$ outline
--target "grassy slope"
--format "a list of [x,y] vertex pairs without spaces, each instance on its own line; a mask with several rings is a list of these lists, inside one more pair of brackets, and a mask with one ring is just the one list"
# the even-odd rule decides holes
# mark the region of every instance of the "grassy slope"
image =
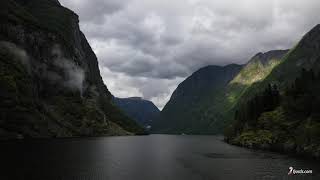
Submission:
[[274,83],[278,85],[282,89],[291,83],[299,74],[302,68],[310,69],[311,68],[318,70],[320,69],[319,58],[320,53],[315,50],[317,42],[319,38],[317,34],[319,33],[320,25],[315,26],[308,34],[303,37],[301,41],[286,54],[281,63],[272,70],[270,74],[262,81],[254,83],[246,92],[243,97],[239,104],[251,98],[251,97],[265,89],[269,83]]
[[[280,64],[282,58],[274,58],[268,59],[267,63],[264,64],[259,58],[253,57],[249,62],[239,73],[229,84],[223,96],[219,96],[221,100],[216,101],[220,103],[220,107],[219,111],[222,112],[226,124],[230,123],[228,122],[233,116],[233,112],[235,108],[234,108],[238,102],[245,93],[253,84],[257,82],[262,81],[269,75],[273,68]],[[282,52],[286,54],[286,51]]]
[[[215,93],[211,93],[206,99],[203,103],[205,108],[202,110],[202,114],[201,119],[208,119],[212,121],[207,125],[210,133],[222,133],[225,125],[229,123],[233,117],[234,108],[239,100],[252,84],[264,80],[265,76],[266,78],[275,66],[276,67],[281,62],[281,58],[273,57],[275,58],[268,59],[266,63],[262,63],[262,60],[257,57],[253,57],[241,70],[233,79],[233,80],[228,83],[227,87]],[[283,53],[287,53],[284,50]]]

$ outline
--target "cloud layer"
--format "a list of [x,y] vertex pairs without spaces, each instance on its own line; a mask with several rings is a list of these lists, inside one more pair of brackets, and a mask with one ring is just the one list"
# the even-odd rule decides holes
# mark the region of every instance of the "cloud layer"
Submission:
[[263,52],[274,49],[284,49],[292,47],[307,31],[320,22],[320,17],[318,13],[320,9],[320,1],[316,0],[305,1],[301,0],[241,0],[237,1],[231,0],[168,0],[97,0],[93,1],[81,0],[60,0],[63,5],[75,11],[80,17],[80,24],[98,58],[103,78],[109,89],[117,97],[139,96],[151,100],[159,107],[163,107],[173,91],[181,81],[193,72],[206,65],[223,65],[231,63],[244,63],[252,56],[258,52]]

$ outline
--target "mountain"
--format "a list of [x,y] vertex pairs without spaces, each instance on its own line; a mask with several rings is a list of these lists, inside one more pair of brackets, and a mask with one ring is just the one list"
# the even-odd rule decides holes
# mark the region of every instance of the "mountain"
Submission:
[[[263,80],[280,62],[282,58],[289,50],[273,50],[265,53],[258,53],[249,60],[248,63],[242,66],[238,65],[231,65],[223,67],[213,66],[206,67],[196,72],[179,85],[170,100],[161,113],[160,117],[154,124],[154,132],[167,133],[207,134],[222,134],[225,126],[229,124],[233,117],[235,106],[240,98],[253,83]],[[179,123],[178,128],[170,128],[178,122]]]
[[124,111],[126,115],[133,119],[139,124],[147,129],[150,128],[151,124],[154,119],[158,118],[160,111],[151,101],[145,100],[139,97],[121,98],[116,98],[115,96],[114,100],[115,104],[122,110]]
[[214,123],[216,117],[213,116],[209,117],[205,115],[212,115],[208,112],[204,112],[212,105],[212,100],[218,95],[220,95],[228,84],[240,70],[242,66],[240,65],[232,64],[224,67],[218,66],[209,66],[202,68],[195,72],[180,84],[173,93],[169,101],[162,110],[158,119],[152,124],[152,131],[156,133],[168,133],[179,134],[183,133],[188,134],[205,134],[212,133],[212,126]]
[[280,64],[283,58],[288,52],[288,50],[272,50],[264,53],[260,52],[253,56],[248,62],[234,78],[228,85],[225,91],[215,102],[221,103],[219,111],[222,117],[222,121],[224,121],[224,124],[228,124],[232,118],[235,110],[235,106],[244,94],[253,84],[264,80],[276,66]]
[[84,35],[80,30],[78,16],[70,10],[64,7],[56,0],[1,0],[0,5],[0,111],[0,138],[56,137],[90,136],[113,135],[143,133],[143,129],[112,104],[112,96],[104,84],[99,71],[97,59]]
[[280,64],[276,66],[264,80],[253,84],[243,95],[235,107],[236,110],[234,115],[233,122],[225,131],[225,138],[228,142],[239,145],[254,148],[269,149],[273,150],[297,153],[320,158],[320,155],[320,84],[320,25],[316,25],[311,31],[306,34],[298,44],[289,51]]

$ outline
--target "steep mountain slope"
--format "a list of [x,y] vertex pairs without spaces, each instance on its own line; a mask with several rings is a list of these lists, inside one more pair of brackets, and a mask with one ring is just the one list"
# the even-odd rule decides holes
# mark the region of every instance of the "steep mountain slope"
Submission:
[[151,122],[155,119],[159,117],[160,111],[151,101],[145,100],[139,97],[131,97],[129,98],[114,98],[114,101],[117,106],[127,114],[130,118],[134,119],[137,123],[146,128],[150,128]]
[[232,80],[230,84],[237,84],[235,83],[241,84],[250,85],[265,78],[267,74],[269,74],[274,67],[280,63],[281,59],[288,51],[289,50],[273,50],[265,53],[261,53],[261,52],[252,57],[249,61],[236,77]]
[[273,69],[271,73],[262,81],[254,84],[246,91],[236,106],[235,122],[225,132],[226,140],[232,143],[250,147],[296,152],[314,156],[320,158],[320,108],[319,90],[320,84],[319,77],[320,63],[320,25],[317,25],[303,37],[301,41],[290,51],[279,65]]
[[143,129],[125,115],[111,103],[111,95],[101,78],[96,57],[85,37],[79,29],[78,16],[68,9],[62,7],[57,0],[1,0],[0,5],[0,90],[0,137],[4,138],[41,137],[59,137],[82,136],[112,135],[119,134],[142,133]]
[[264,80],[269,74],[273,69],[275,67],[281,63],[283,57],[287,54],[288,50],[274,50],[263,53],[259,53],[252,57],[248,62],[235,77],[228,85],[223,95],[218,97],[220,99],[214,100],[220,104],[220,107],[219,111],[225,124],[228,124],[233,117],[234,111],[234,107],[238,101],[251,85],[257,82]]
[[200,69],[194,73],[181,83],[173,93],[169,101],[161,112],[159,118],[153,123],[152,128],[155,133],[172,133],[203,134],[212,133],[212,125],[214,122],[216,117],[210,116],[212,117],[206,116],[211,114],[204,114],[204,113],[212,103],[213,99],[222,92],[227,85],[240,70],[242,66],[233,64],[224,67],[216,66],[208,66]]

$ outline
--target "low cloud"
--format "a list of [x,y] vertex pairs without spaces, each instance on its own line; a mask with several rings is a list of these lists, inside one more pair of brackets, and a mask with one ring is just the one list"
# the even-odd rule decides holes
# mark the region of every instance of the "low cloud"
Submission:
[[108,15],[111,15],[126,6],[126,3],[130,2],[130,0],[115,0],[117,1],[111,0],[112,1],[106,0],[97,0],[93,1],[83,0],[72,0],[74,1],[66,0],[62,0],[63,5],[77,12],[81,12],[80,20],[83,22],[88,22],[98,24],[103,23],[103,22]]
[[4,41],[0,41],[0,49],[4,49],[8,52],[12,54],[15,58],[22,63],[30,74],[31,71],[31,67],[28,54],[27,55],[26,51],[19,47],[15,44],[10,42]]
[[[83,91],[84,87],[85,73],[83,69],[75,64],[72,60],[64,58],[60,48],[58,45],[55,45],[52,50],[52,54],[54,57],[53,61],[55,66],[63,70],[64,74],[64,77],[62,81],[63,85],[68,88],[74,90],[78,90],[82,96]],[[54,72],[48,72],[48,77],[52,80],[56,81],[60,81],[60,79],[59,75]]]

